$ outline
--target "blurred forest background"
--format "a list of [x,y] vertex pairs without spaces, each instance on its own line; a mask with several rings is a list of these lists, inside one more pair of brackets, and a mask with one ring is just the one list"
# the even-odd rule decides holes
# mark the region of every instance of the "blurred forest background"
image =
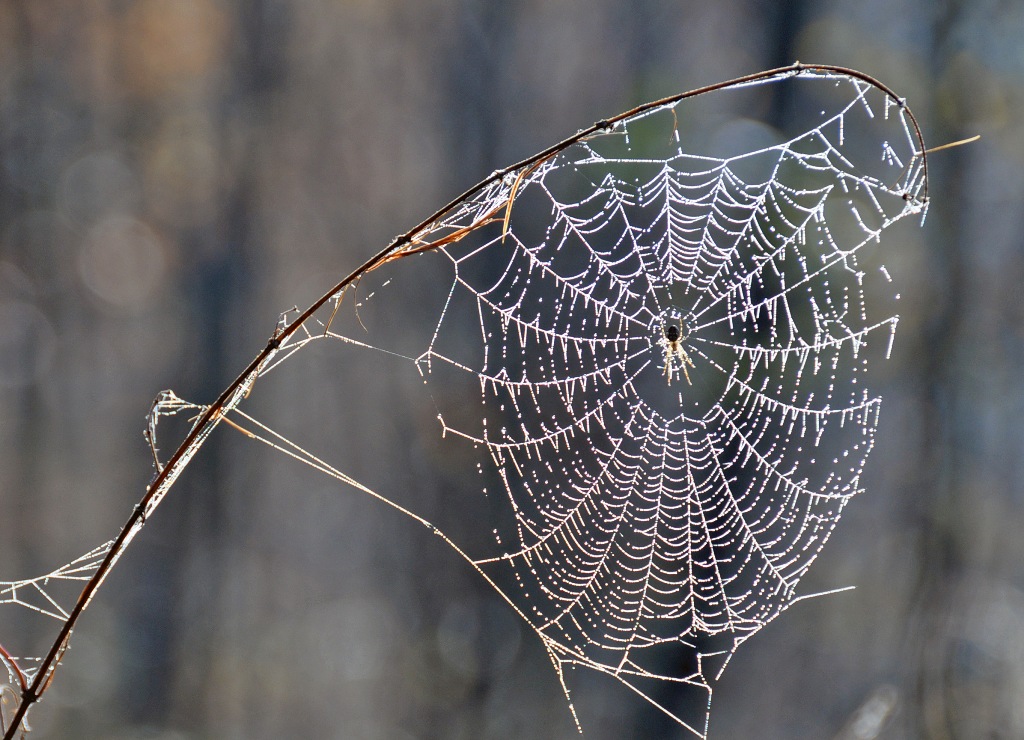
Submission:
[[[904,296],[894,358],[879,369],[882,421],[864,486],[801,588],[804,593],[851,585],[857,590],[798,604],[741,648],[716,688],[711,738],[1024,738],[1024,300],[1024,5],[1016,0],[743,1],[669,0],[416,0],[3,0],[0,11],[0,580],[40,575],[114,536],[153,474],[141,432],[150,401],[164,387],[197,402],[210,402],[264,344],[282,310],[305,305],[397,235],[495,169],[521,159],[595,121],[650,99],[795,61],[841,64],[873,75],[907,98],[931,146],[979,133],[982,141],[931,157],[930,213],[923,231],[906,224],[885,245],[887,263]],[[30,716],[39,738],[571,738],[575,729],[542,647],[471,570],[428,532],[364,496],[266,455],[221,429],[115,570],[82,620],[54,686]],[[302,419],[332,446],[360,445],[367,470],[377,469],[381,490],[403,489],[429,519],[454,474],[433,469],[414,430],[395,427],[384,390],[334,365],[266,402]],[[612,681],[593,677],[576,688],[587,738],[678,738],[683,733]],[[28,618],[0,610],[0,643]]]

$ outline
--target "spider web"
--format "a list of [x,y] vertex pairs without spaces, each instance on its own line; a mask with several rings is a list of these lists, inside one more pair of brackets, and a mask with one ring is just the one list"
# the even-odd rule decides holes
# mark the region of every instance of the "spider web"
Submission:
[[[797,67],[639,108],[492,176],[369,262],[324,305],[283,323],[266,349],[166,467],[156,460],[158,477],[113,553],[118,557],[220,420],[402,511],[437,534],[484,577],[541,638],[568,698],[570,669],[589,668],[613,677],[697,736],[706,738],[712,686],[736,648],[804,595],[796,590],[855,493],[875,437],[881,400],[870,388],[872,369],[888,357],[896,325],[896,292],[877,252],[882,232],[901,218],[926,212],[925,168],[917,128],[901,100],[855,73]],[[412,414],[433,416],[454,458],[474,469],[487,521],[467,515],[458,537],[358,481],[239,408],[257,380],[324,338],[351,352],[393,362],[415,379],[419,392]],[[21,605],[61,620],[68,617],[47,584],[92,576],[110,544],[40,579],[0,584],[0,606]],[[768,96],[785,94],[805,125],[790,132],[736,118],[735,111],[764,110]],[[167,392],[154,406],[148,435],[155,454],[157,421],[184,410],[203,410]],[[3,651],[11,684],[32,676]]]
[[[113,543],[107,542],[48,573],[37,577],[14,581],[0,581],[0,604],[5,616],[5,644],[0,646],[0,663],[6,671],[6,682],[0,679],[0,729],[6,731],[8,710],[18,703],[18,694],[14,686],[22,689],[36,677],[39,657],[34,655],[12,655],[7,651],[15,646],[6,639],[15,631],[20,639],[17,644],[30,650],[30,645],[38,648],[37,638],[52,639],[51,628],[65,622],[83,584],[93,576]],[[30,624],[19,623],[10,612],[16,612],[22,616],[36,615],[48,618],[41,623],[33,619]]]
[[[733,110],[788,85],[811,123],[790,135],[763,125],[733,125],[735,136],[707,139],[695,131],[706,115],[688,98],[599,125],[592,135],[507,172],[464,198],[360,277],[355,311],[335,311],[288,349],[329,336],[415,364],[444,436],[474,460],[494,519],[491,552],[470,554],[445,537],[506,598],[542,639],[565,689],[567,668],[586,667],[616,678],[697,736],[706,737],[712,685],[737,647],[802,597],[796,589],[856,493],[877,426],[881,399],[869,389],[871,367],[888,357],[896,325],[896,292],[875,248],[884,229],[906,216],[925,214],[925,176],[916,129],[899,99],[854,76],[803,70],[717,91],[712,102],[736,94]],[[706,697],[687,706],[662,688],[666,683]],[[420,328],[408,311],[435,317]],[[352,482],[315,458],[309,463]]]

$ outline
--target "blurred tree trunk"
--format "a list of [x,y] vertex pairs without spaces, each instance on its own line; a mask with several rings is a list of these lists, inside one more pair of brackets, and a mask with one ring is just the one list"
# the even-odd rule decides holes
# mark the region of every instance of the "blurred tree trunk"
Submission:
[[[930,207],[926,226],[928,249],[933,276],[922,345],[928,357],[914,366],[920,375],[912,385],[924,394],[919,400],[923,432],[909,516],[918,535],[917,554],[918,579],[915,590],[906,601],[910,605],[907,666],[913,686],[910,717],[914,736],[938,740],[959,737],[949,693],[953,687],[959,627],[970,604],[962,602],[962,585],[973,536],[965,493],[964,471],[970,469],[965,434],[970,425],[963,413],[968,410],[961,381],[965,368],[958,366],[961,348],[970,329],[964,322],[968,294],[963,250],[964,168],[971,151],[958,148],[936,153],[928,159]],[[932,6],[929,84],[936,91],[955,50],[955,36],[962,11],[958,0],[944,0]],[[951,130],[934,94],[931,107],[923,112],[931,137],[930,146],[941,145],[963,136],[962,132]]]

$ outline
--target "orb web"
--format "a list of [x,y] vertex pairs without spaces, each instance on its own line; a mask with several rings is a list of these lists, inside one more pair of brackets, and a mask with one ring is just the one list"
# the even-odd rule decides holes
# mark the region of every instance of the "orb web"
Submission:
[[[735,649],[800,597],[796,587],[828,539],[859,483],[877,428],[880,398],[870,390],[870,367],[888,357],[896,324],[895,292],[875,248],[884,229],[909,214],[924,215],[923,178],[917,140],[900,102],[861,79],[806,73],[766,84],[801,85],[821,105],[807,128],[758,148],[716,155],[695,147],[685,134],[686,100],[618,122],[493,184],[493,188],[432,226],[447,233],[473,232],[409,260],[410,282],[422,274],[424,260],[448,260],[450,285],[426,346],[415,358],[444,434],[470,444],[481,457],[485,494],[503,500],[504,519],[494,527],[495,552],[472,560],[499,587],[543,640],[561,677],[567,667],[586,667],[612,675],[701,737],[707,732],[707,703],[686,714],[657,701],[649,683],[663,680],[707,692]],[[409,288],[387,265],[363,310]]]

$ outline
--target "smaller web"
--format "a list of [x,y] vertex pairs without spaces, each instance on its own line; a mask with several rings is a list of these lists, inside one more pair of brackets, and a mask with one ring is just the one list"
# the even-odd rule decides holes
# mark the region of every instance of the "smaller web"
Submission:
[[[70,611],[83,585],[93,577],[112,546],[112,540],[92,550],[48,573],[37,577],[15,581],[0,581],[0,611],[4,616],[4,624],[14,620],[11,612],[21,612],[27,615],[36,615],[47,619],[53,627],[53,634],[69,619]],[[6,708],[16,703],[14,687],[22,689],[36,677],[36,667],[42,656],[13,654],[9,653],[7,645],[0,643],[0,661],[6,670],[7,682],[3,687]]]

